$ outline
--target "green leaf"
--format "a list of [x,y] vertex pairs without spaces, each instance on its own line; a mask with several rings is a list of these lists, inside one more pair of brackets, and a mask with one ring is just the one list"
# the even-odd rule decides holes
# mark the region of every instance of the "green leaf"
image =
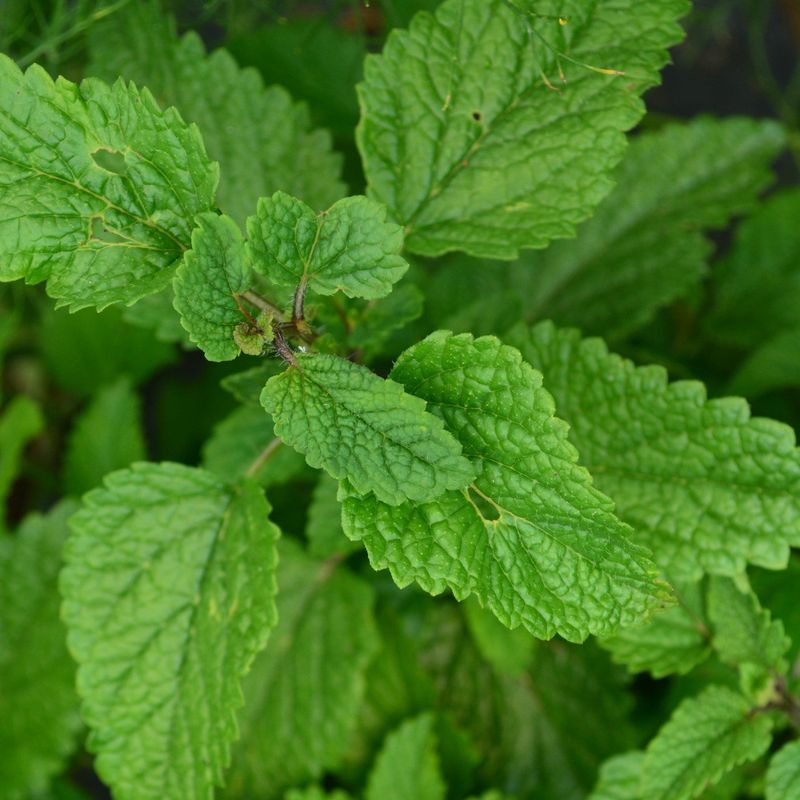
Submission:
[[363,196],[345,198],[318,215],[306,204],[280,190],[271,196],[259,199],[256,215],[249,217],[247,223],[248,247],[255,269],[279,286],[308,287],[321,294],[329,295],[341,290],[349,297],[378,298],[387,295],[409,266],[399,254],[403,246],[402,227],[386,221],[386,208]]
[[800,800],[800,741],[794,741],[785,745],[771,760],[766,775],[766,800]]
[[792,553],[786,570],[779,571],[755,570],[749,575],[753,588],[764,607],[769,609],[774,616],[781,621],[792,642],[789,658],[793,661],[800,655],[800,605],[797,601],[797,587],[800,583],[800,558],[797,553]]
[[370,303],[358,317],[350,340],[355,347],[364,351],[365,358],[369,359],[381,354],[386,350],[386,343],[394,333],[421,316],[424,305],[424,296],[416,285],[406,283],[399,286],[387,297]]
[[726,773],[739,764],[757,759],[768,749],[771,741],[772,722],[767,715],[751,713],[751,706],[742,695],[721,686],[709,686],[698,696],[684,700],[648,746],[643,768],[642,795],[650,800],[689,800],[700,795],[704,788],[715,783]]
[[38,794],[28,800],[92,800],[83,790],[76,789],[73,784],[63,780],[56,780],[45,793]]
[[346,487],[342,521],[348,537],[363,540],[374,568],[388,568],[400,587],[415,581],[433,595],[450,588],[458,600],[473,594],[509,628],[522,624],[536,637],[549,638],[557,633],[572,641],[583,641],[590,633],[604,634],[643,618],[663,597],[646,551],[631,542],[629,529],[614,516],[612,502],[593,487],[588,472],[577,465],[577,454],[567,440],[567,426],[555,417],[553,399],[542,386],[541,375],[522,361],[519,352],[490,337],[476,339],[438,331],[400,356],[391,376],[424,401],[460,442],[478,477],[465,491],[451,491],[430,502],[390,506],[373,497],[359,497]]
[[490,790],[478,796],[474,797],[470,800],[516,800],[512,796],[506,795],[499,791],[494,790]]
[[271,799],[288,786],[318,779],[326,769],[335,767],[346,753],[363,695],[365,669],[378,644],[372,614],[373,593],[367,585],[331,561],[321,562],[307,557],[294,542],[284,541],[280,548],[278,610],[279,622],[268,648],[259,656],[244,686],[245,706],[239,717],[243,740],[234,755],[234,762],[227,779],[226,797]]
[[364,800],[445,800],[446,792],[439,765],[432,715],[427,714],[406,722],[395,731],[389,735],[370,775]]
[[522,261],[508,262],[477,259],[461,254],[455,254],[440,260],[439,268],[425,283],[425,321],[430,328],[451,330],[455,333],[471,333],[476,336],[493,334],[500,336],[508,330],[509,326],[525,316],[525,299],[536,295],[537,275]]
[[14,537],[0,540],[0,720],[0,792],[5,800],[24,800],[31,792],[45,789],[53,775],[59,771],[76,746],[80,724],[78,698],[74,690],[75,666],[66,648],[66,632],[59,615],[60,598],[57,583],[63,545],[68,531],[66,520],[75,507],[70,503],[62,503],[46,516],[35,514],[27,517]]
[[24,448],[27,442],[43,430],[45,422],[38,405],[25,395],[19,395],[8,404],[0,417],[0,535],[5,530],[6,500],[18,473]]
[[96,769],[120,800],[209,797],[229,759],[229,746],[237,735],[235,712],[241,704],[240,682],[275,623],[275,543],[280,531],[268,520],[270,508],[259,488],[250,481],[232,489],[208,472],[179,465],[143,463],[107,476],[105,487],[89,493],[71,523],[74,532],[67,545],[61,583],[70,647],[79,664],[78,689],[84,699],[83,715],[92,730],[88,746],[97,754]]
[[590,642],[577,647],[558,640],[537,645],[531,667],[519,678],[496,672],[481,656],[466,631],[463,617],[453,605],[427,604],[428,618],[423,628],[423,662],[436,681],[439,708],[453,717],[479,747],[483,757],[479,778],[483,784],[495,786],[515,797],[542,800],[582,800],[593,785],[600,763],[614,753],[634,747],[637,739],[629,719],[633,699],[625,687],[626,675]]
[[162,112],[150,94],[120,80],[111,87],[93,78],[76,85],[60,77],[55,83],[38,65],[23,73],[6,56],[0,60],[0,97],[4,109],[0,142],[0,281],[24,278],[28,284],[48,281],[48,294],[73,310],[89,306],[102,308],[117,302],[128,304],[162,289],[172,277],[172,268],[189,245],[195,214],[213,207],[219,169],[207,157],[197,128],[185,124],[173,108]]
[[743,571],[748,562],[776,569],[785,567],[790,544],[800,544],[800,456],[792,429],[769,419],[751,418],[746,402],[735,397],[708,401],[703,384],[687,381],[669,383],[663,367],[639,367],[609,352],[600,339],[582,339],[575,330],[559,330],[547,322],[532,329],[519,325],[507,337],[546,378],[546,385],[555,397],[559,415],[570,424],[570,438],[601,489],[613,498],[622,517],[634,527],[640,540],[651,548],[659,565],[676,580],[693,581],[706,572],[731,576]]
[[244,240],[236,223],[229,217],[206,213],[197,217],[197,227],[192,234],[192,249],[188,251],[176,272],[174,283],[174,305],[181,317],[181,323],[209,360],[218,361],[231,360],[239,355],[240,349],[234,338],[234,328],[245,320],[236,297],[252,287],[252,271],[246,255]]
[[401,3],[390,0],[385,5],[384,11],[386,15],[387,23],[390,28],[405,27],[409,25],[415,14],[424,10],[433,13],[439,4],[438,0],[406,0]]
[[244,406],[235,410],[216,425],[212,434],[203,447],[203,465],[223,478],[232,479],[243,477],[252,469],[251,476],[256,482],[265,487],[282,484],[297,476],[305,468],[304,459],[275,436],[272,420],[261,407]]
[[407,499],[424,500],[464,486],[474,474],[469,462],[461,455],[461,447],[437,418],[425,410],[425,402],[405,392],[397,382],[382,379],[364,367],[334,356],[297,354],[295,363],[284,373],[269,380],[261,396],[262,405],[274,416],[276,434],[304,454],[309,466],[322,467],[335,479],[347,478],[359,493],[372,491],[383,502],[397,505]]
[[242,225],[258,199],[281,188],[323,209],[346,193],[341,178],[341,156],[331,151],[331,137],[326,131],[311,128],[306,104],[293,102],[287,91],[277,86],[266,87],[255,69],[242,69],[225,49],[207,54],[201,38],[193,31],[178,39],[173,18],[164,14],[157,0],[127,4],[126,10],[90,27],[91,71],[109,80],[119,75],[148,87],[162,104],[176,106],[184,118],[199,125],[210,156],[218,161],[222,169],[218,201],[220,208]]
[[422,315],[425,297],[416,285],[403,281],[387,297],[365,303],[359,300],[346,300],[336,297],[318,305],[314,311],[314,323],[322,327],[336,341],[340,352],[357,352],[366,364],[382,355],[393,356],[397,353],[397,333]]
[[800,305],[800,231],[794,223],[800,214],[800,187],[779,191],[738,228],[734,242],[727,256],[714,275],[715,305],[707,321],[709,329],[721,340],[746,348],[765,343],[775,335],[798,328],[797,309]]
[[769,670],[784,670],[786,665],[783,657],[791,645],[780,620],[772,620],[770,612],[761,607],[753,591],[743,592],[732,579],[713,576],[709,584],[707,605],[709,618],[714,630],[713,645],[722,660],[737,666],[746,663],[756,664]]
[[150,331],[140,330],[124,322],[118,309],[110,308],[100,314],[88,310],[73,314],[47,307],[40,325],[40,346],[47,370],[58,385],[79,397],[89,396],[122,376],[128,376],[134,385],[142,383],[166,365],[174,362],[178,354],[175,348],[155,339]]
[[[7,352],[20,324],[20,313],[16,310],[12,310],[4,300],[3,296],[0,294],[0,369],[3,368]],[[2,403],[4,398],[3,386],[0,386],[0,403]]]
[[751,353],[739,367],[725,388],[728,393],[750,397],[755,397],[772,391],[800,386],[800,359],[796,356],[800,350],[800,326],[777,334]]
[[350,800],[351,796],[344,792],[338,790],[328,793],[317,787],[312,787],[302,790],[290,790],[285,796],[285,800]]
[[658,611],[643,625],[624,628],[611,637],[601,640],[600,645],[610,652],[614,661],[624,665],[633,673],[648,671],[655,679],[674,674],[685,674],[706,659],[711,652],[710,635],[705,618],[702,587],[698,583],[679,585],[675,587],[679,603],[675,606]]
[[[393,218],[406,227],[408,249],[431,257],[457,248],[477,256],[510,259],[523,247],[543,247],[553,239],[569,237],[613,186],[608,174],[622,157],[626,144],[623,132],[634,126],[645,112],[638,95],[658,81],[658,72],[667,61],[667,48],[683,38],[677,19],[689,9],[685,0],[623,0],[613,3],[586,3],[582,0],[518,0],[446,0],[433,15],[418,13],[409,30],[392,32],[381,56],[367,56],[364,83],[359,86],[362,114],[357,136],[371,196],[389,206]],[[593,67],[625,71],[624,77],[599,74]],[[564,78],[557,91],[553,89],[562,69]]]
[[141,408],[139,399],[127,378],[121,378],[97,394],[75,423],[66,446],[64,469],[64,490],[67,494],[79,495],[99,485],[103,477],[114,470],[123,468],[146,458],[146,449],[141,422]]
[[338,500],[338,482],[323,472],[314,490],[307,514],[306,534],[309,544],[309,553],[318,558],[326,558],[337,555],[344,555],[359,549],[359,545],[348,539],[344,534],[341,524],[341,506]]
[[511,631],[500,623],[497,618],[481,607],[474,598],[468,598],[462,606],[472,638],[483,656],[498,672],[516,676],[525,672],[533,658],[535,641],[526,630],[521,628]]
[[523,262],[536,276],[525,305],[528,319],[549,318],[559,324],[579,325],[583,331],[617,338],[645,324],[657,309],[695,287],[707,271],[707,260],[713,246],[701,231],[724,227],[733,215],[751,210],[760,191],[772,180],[769,164],[785,144],[785,133],[775,122],[733,118],[724,120],[702,118],[687,124],[673,124],[635,138],[615,175],[617,185],[590,220],[580,227],[575,240],[556,242],[545,251],[527,254]]
[[369,38],[360,31],[354,33],[345,29],[345,25],[332,25],[325,17],[327,10],[319,9],[314,17],[310,15],[281,17],[275,23],[262,26],[254,31],[246,31],[225,43],[239,63],[257,67],[261,72],[296,96],[307,101],[315,118],[331,129],[337,139],[352,139],[359,112],[355,86],[361,78],[363,62]]
[[616,755],[604,762],[600,770],[597,783],[587,800],[641,800],[639,789],[644,758],[644,753],[640,751],[632,751]]
[[360,711],[356,734],[352,742],[347,766],[355,765],[359,780],[366,780],[366,773],[387,735],[409,717],[416,716],[434,707],[436,697],[432,679],[423,669],[420,659],[419,644],[405,628],[405,617],[389,604],[379,604],[376,614],[380,644],[380,648],[367,666],[365,694]]
[[246,405],[255,406],[261,410],[260,395],[268,379],[283,372],[285,365],[282,361],[275,359],[263,360],[256,366],[249,369],[226,376],[221,382],[222,388],[229,392],[240,402]]
[[189,350],[192,346],[187,332],[180,323],[180,318],[173,305],[174,297],[173,286],[169,286],[157,293],[143,298],[134,305],[124,309],[122,318],[125,322],[137,327],[152,331],[158,342],[179,343]]

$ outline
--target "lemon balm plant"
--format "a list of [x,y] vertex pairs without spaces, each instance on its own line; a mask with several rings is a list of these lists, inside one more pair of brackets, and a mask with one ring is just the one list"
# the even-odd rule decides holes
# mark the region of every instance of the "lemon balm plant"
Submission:
[[[759,348],[785,347],[797,330],[797,313],[777,278],[758,283],[762,303],[777,309],[765,334],[748,303],[751,264],[797,285],[799,243],[787,232],[778,258],[764,250],[772,229],[799,207],[789,189],[757,206],[786,135],[778,123],[739,118],[668,124],[627,140],[681,30],[686,0],[447,0],[415,15],[364,62],[355,139],[365,180],[362,194],[348,194],[331,136],[311,123],[308,109],[221,49],[208,53],[196,33],[177,36],[173,20],[154,2],[131,4],[89,27],[89,76],[77,84],[0,56],[0,279],[44,285],[57,306],[117,315],[105,339],[90,335],[101,370],[115,362],[68,433],[61,490],[68,498],[26,517],[0,540],[0,798],[74,797],[85,744],[100,780],[121,800],[201,798],[423,800],[472,797],[673,800],[763,792],[769,800],[800,798],[800,754],[793,546],[800,546],[800,456],[790,426],[752,415],[742,398],[709,399],[701,382],[669,380],[662,366],[635,366],[592,333],[622,344],[668,304],[697,290],[713,249],[706,233],[752,210],[720,269],[710,338],[742,337]],[[221,381],[238,405],[214,427],[197,461],[149,460],[135,385],[168,359],[199,350],[209,363],[236,362]],[[5,503],[26,442],[46,426],[39,405],[21,393],[6,404],[0,423],[0,498]],[[671,679],[668,696],[655,682],[634,693],[626,673]],[[202,415],[205,396],[185,396],[179,415]],[[9,313],[0,342],[13,341],[15,317]],[[79,396],[95,380],[71,376]]]

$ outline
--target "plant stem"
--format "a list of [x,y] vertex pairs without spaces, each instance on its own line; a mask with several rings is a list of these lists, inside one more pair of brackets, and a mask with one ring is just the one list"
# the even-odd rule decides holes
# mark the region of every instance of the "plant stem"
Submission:
[[237,295],[263,312],[270,313],[276,321],[283,321],[284,317],[283,312],[276,306],[266,299],[254,292],[249,290]]
[[304,320],[304,302],[307,286],[305,275],[297,287],[294,297],[293,303],[292,322],[296,324]]
[[288,363],[293,366],[297,366],[297,362],[293,352],[284,338],[283,332],[280,327],[275,327],[274,334],[273,345],[280,356]]
[[248,477],[254,477],[258,472],[271,457],[283,442],[280,438],[276,437],[269,442],[269,443],[259,454],[244,473]]

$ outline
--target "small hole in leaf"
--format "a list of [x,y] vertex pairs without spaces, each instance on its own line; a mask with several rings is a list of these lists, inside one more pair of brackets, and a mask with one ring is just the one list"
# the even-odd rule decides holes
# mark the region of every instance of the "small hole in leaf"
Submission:
[[482,120],[482,114],[481,112],[476,110],[477,111],[473,111],[471,116],[474,121],[479,122]]
[[482,496],[471,488],[468,491],[470,499],[477,509],[484,520],[489,521],[497,521],[500,517],[500,512],[498,508],[488,501]]
[[125,241],[122,237],[107,229],[105,226],[103,218],[99,216],[95,216],[91,218],[90,233],[91,239],[108,243],[119,243]]
[[92,153],[92,157],[96,164],[103,169],[114,174],[122,176],[126,175],[127,171],[127,165],[123,154],[115,151],[104,149],[98,149]]

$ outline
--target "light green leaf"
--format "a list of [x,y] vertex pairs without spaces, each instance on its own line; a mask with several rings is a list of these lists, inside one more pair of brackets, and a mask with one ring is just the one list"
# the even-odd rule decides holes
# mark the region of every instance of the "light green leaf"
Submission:
[[256,214],[247,220],[248,248],[255,269],[279,286],[308,287],[321,294],[329,295],[342,290],[348,297],[378,298],[387,295],[409,266],[400,255],[403,245],[403,232],[400,226],[386,221],[386,208],[362,196],[344,198],[317,215],[307,204],[279,190],[271,196],[259,200]]
[[195,215],[213,206],[218,173],[217,166],[208,160],[198,129],[185,123],[173,108],[162,112],[150,94],[120,80],[111,87],[93,78],[76,85],[60,77],[55,83],[38,65],[23,73],[5,56],[0,59],[0,103],[4,110],[0,132],[0,281],[24,278],[28,284],[48,281],[48,294],[74,310],[89,306],[103,307],[120,302],[128,304],[162,289],[172,277],[172,268],[188,247]]
[[364,800],[445,800],[446,790],[441,774],[436,748],[436,738],[433,728],[433,718],[429,713],[406,722],[388,736],[370,775]]
[[192,249],[186,253],[176,272],[174,283],[174,305],[181,317],[181,324],[210,361],[231,360],[239,355],[240,349],[234,338],[234,328],[245,321],[236,296],[250,289],[252,282],[252,271],[246,255],[244,240],[236,223],[229,217],[207,213],[198,216],[197,226],[192,234]]
[[318,558],[326,558],[337,555],[345,555],[361,548],[344,535],[341,524],[341,506],[338,500],[338,482],[323,472],[314,490],[311,501],[308,507],[306,532],[310,554]]
[[632,626],[621,630],[614,635],[600,641],[600,645],[610,652],[614,661],[624,665],[633,673],[648,671],[655,679],[674,674],[685,674],[707,658],[711,652],[710,634],[704,614],[703,591],[699,583],[675,585],[678,605],[658,611],[642,626]]
[[66,520],[75,507],[70,503],[62,503],[46,516],[34,515],[27,517],[14,537],[0,540],[0,720],[0,793],[5,800],[24,800],[34,791],[42,791],[76,747],[80,723],[78,698],[74,690],[75,666],[66,648],[66,631],[59,615],[60,598],[57,583],[63,544],[68,531]]
[[766,800],[800,800],[800,741],[794,741],[787,744],[771,759],[766,776]]
[[579,229],[575,240],[554,243],[548,250],[526,254],[524,264],[536,275],[526,302],[527,319],[550,318],[557,323],[580,326],[583,331],[618,338],[647,322],[656,310],[696,285],[705,273],[712,246],[702,229],[724,227],[733,215],[751,210],[759,193],[773,178],[768,167],[785,143],[785,133],[776,122],[733,118],[719,121],[703,117],[690,123],[675,124],[635,138],[615,175],[617,186],[600,205],[596,214]]
[[450,588],[459,600],[473,594],[509,628],[522,624],[537,637],[549,638],[557,633],[572,641],[582,641],[588,634],[607,634],[646,615],[663,597],[647,552],[631,542],[629,529],[614,516],[612,502],[593,487],[588,473],[576,464],[577,454],[567,440],[567,426],[555,417],[553,399],[542,386],[541,375],[522,361],[519,352],[490,336],[476,340],[439,331],[401,355],[391,375],[424,401],[460,442],[478,477],[465,491],[451,491],[428,503],[390,506],[373,497],[360,497],[344,486],[343,524],[347,536],[363,540],[375,569],[388,568],[401,588],[415,580],[424,590],[436,594]]
[[64,467],[64,492],[77,496],[99,485],[103,477],[114,470],[123,468],[146,457],[146,449],[141,422],[141,405],[127,378],[121,378],[99,392],[77,420],[67,442]]
[[753,591],[743,592],[732,579],[713,576],[709,584],[707,605],[709,618],[714,630],[713,645],[722,660],[737,666],[744,663],[756,664],[767,669],[784,670],[786,665],[783,657],[791,645],[780,620],[772,620],[770,612],[761,607]]
[[260,198],[281,188],[322,209],[346,194],[341,178],[341,157],[331,151],[331,139],[326,131],[312,129],[306,104],[294,103],[288,93],[278,86],[266,87],[256,69],[241,69],[227,51],[221,48],[208,55],[200,37],[193,32],[177,39],[174,20],[163,13],[157,0],[129,3],[124,11],[90,27],[91,71],[110,80],[119,75],[148,87],[162,104],[176,106],[186,120],[198,124],[211,157],[220,162],[221,172],[218,201],[220,208],[242,225]]
[[235,712],[242,703],[240,682],[275,623],[275,543],[280,531],[268,520],[270,508],[258,486],[249,481],[233,489],[208,472],[179,465],[141,463],[107,477],[105,487],[89,493],[71,523],[74,532],[67,545],[61,584],[70,648],[79,663],[78,688],[83,698],[83,715],[92,730],[88,745],[97,754],[96,769],[120,800],[209,797],[229,759],[229,746],[237,735]]
[[644,753],[640,751],[631,751],[613,757],[604,762],[600,770],[597,783],[587,800],[641,800],[639,789],[644,758]]
[[643,768],[642,795],[650,800],[689,800],[700,795],[705,787],[713,784],[737,765],[760,757],[770,746],[772,721],[766,714],[751,714],[751,706],[742,695],[721,686],[709,686],[700,695],[684,700],[648,746]]
[[335,767],[347,751],[364,691],[364,671],[378,644],[372,614],[373,595],[368,586],[331,561],[322,562],[309,558],[293,542],[283,541],[280,551],[278,608],[279,622],[268,648],[259,656],[244,686],[245,704],[239,720],[243,740],[234,755],[234,762],[226,781],[228,789],[224,796],[235,798],[262,798],[266,800],[279,796],[286,787],[318,779],[326,769]]
[[5,529],[6,500],[19,471],[23,450],[28,441],[41,432],[44,427],[44,418],[37,404],[25,395],[18,395],[8,404],[0,417],[0,535]]
[[791,543],[800,545],[800,456],[792,429],[769,419],[751,418],[746,402],[737,398],[707,400],[704,385],[692,381],[669,383],[664,368],[653,366],[640,368],[608,351],[601,339],[582,339],[575,330],[559,330],[547,322],[531,329],[520,325],[507,336],[546,377],[546,385],[555,397],[559,415],[570,424],[570,438],[600,488],[613,498],[622,517],[634,527],[640,540],[651,548],[658,563],[676,580],[695,581],[705,572],[731,576],[743,571],[748,562],[775,569],[785,567]]
[[256,482],[265,487],[282,484],[297,476],[305,467],[303,458],[275,436],[272,420],[261,407],[244,406],[235,410],[216,425],[212,434],[203,447],[203,465],[208,469],[229,480],[245,476],[250,471],[251,476]]
[[[683,38],[677,19],[689,9],[685,0],[631,0],[588,4],[583,0],[446,0],[433,15],[418,13],[408,31],[392,32],[381,56],[367,56],[364,83],[358,87],[363,112],[357,135],[371,196],[389,206],[393,218],[406,227],[408,249],[432,257],[457,248],[478,256],[511,259],[524,247],[543,247],[553,239],[569,237],[613,186],[608,174],[622,157],[626,144],[623,132],[634,126],[645,112],[638,95],[658,81],[658,71],[667,61],[667,48]],[[591,67],[624,71],[624,76],[603,75]]]
[[468,598],[462,606],[472,638],[483,656],[498,672],[516,676],[521,675],[531,663],[534,652],[535,641],[525,629],[521,628],[512,631],[502,625],[496,617],[481,607],[474,598]]
[[74,314],[48,306],[44,312],[39,331],[39,343],[48,372],[58,385],[79,397],[89,396],[122,376],[128,376],[134,385],[142,383],[166,365],[176,360],[178,354],[175,348],[157,340],[150,331],[141,330],[124,322],[118,308],[110,308],[99,314],[90,309]]
[[800,187],[777,192],[754,214],[741,224],[727,256],[715,273],[715,305],[708,319],[709,329],[722,340],[746,348],[762,344],[778,334],[798,327],[798,308],[800,304],[800,231],[795,223],[800,215]]
[[655,678],[662,678],[668,675],[684,675],[706,659],[711,652],[710,635],[703,618],[703,601],[702,592],[699,585],[686,584],[677,589],[679,604],[657,612],[644,625],[621,629],[614,635],[600,641],[600,646],[609,651],[617,664],[623,664],[632,672],[648,672]]
[[397,382],[382,379],[364,367],[334,356],[297,354],[295,363],[284,373],[269,380],[261,396],[261,403],[274,418],[276,434],[305,455],[310,466],[324,469],[336,479],[347,478],[358,492],[373,492],[383,502],[396,505],[407,499],[424,500],[438,496],[448,489],[458,489],[466,485],[474,474],[469,462],[461,454],[461,447],[438,418],[426,411],[424,401],[405,392]]

